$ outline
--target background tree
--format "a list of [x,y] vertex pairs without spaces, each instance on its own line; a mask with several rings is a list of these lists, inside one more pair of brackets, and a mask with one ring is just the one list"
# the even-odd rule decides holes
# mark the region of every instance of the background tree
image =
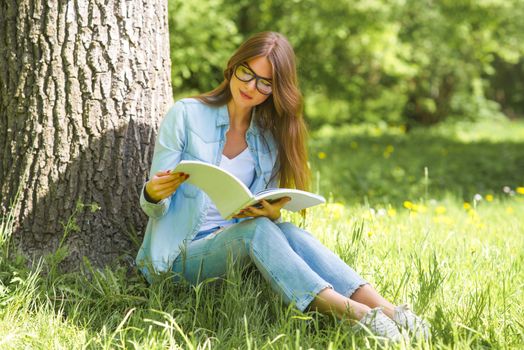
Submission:
[[27,254],[37,256],[67,244],[71,263],[85,255],[98,264],[108,263],[133,248],[130,232],[143,229],[145,219],[138,205],[139,191],[148,171],[157,127],[171,100],[169,45],[166,0],[108,0],[61,1],[55,2],[20,0],[5,0],[0,5],[0,163],[1,215],[5,215],[19,190],[19,200],[13,214],[18,218],[13,236]]
[[522,117],[524,108],[522,94],[524,43],[524,4],[521,0],[453,1],[409,0],[405,1],[377,0],[298,0],[294,1],[276,0],[197,0],[191,1],[171,0],[170,21],[177,23],[171,27],[172,57],[174,65],[173,82],[179,97],[211,89],[221,79],[223,66],[228,56],[239,41],[253,33],[264,30],[275,30],[284,33],[292,43],[299,59],[299,73],[304,94],[306,116],[313,128],[326,124],[358,123],[363,122],[413,125],[431,125],[447,120],[494,118],[505,115],[515,118]]

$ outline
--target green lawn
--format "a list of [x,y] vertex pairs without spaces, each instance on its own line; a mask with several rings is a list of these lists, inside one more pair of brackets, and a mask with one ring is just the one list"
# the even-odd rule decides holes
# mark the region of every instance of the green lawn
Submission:
[[[311,210],[303,223],[299,217],[286,214],[286,218],[303,225],[359,272],[389,299],[397,303],[407,302],[433,325],[433,341],[412,347],[459,348],[518,348],[524,346],[524,192],[524,126],[520,124],[503,127],[487,124],[473,126],[462,131],[449,127],[405,134],[402,130],[360,127],[321,131],[313,135],[311,164],[315,173],[315,187],[330,198],[329,203]],[[315,313],[304,314],[282,304],[254,268],[242,270],[232,268],[225,279],[207,281],[196,287],[172,284],[167,276],[161,276],[153,287],[148,287],[140,275],[126,267],[97,270],[86,264],[82,272],[62,274],[56,266],[62,252],[46,258],[35,270],[29,272],[7,243],[10,229],[5,219],[0,230],[0,348],[166,348],[275,349],[288,348],[345,349],[377,346],[373,339],[353,335],[349,325]]]
[[421,129],[406,134],[401,128],[385,128],[366,126],[334,128],[326,127],[313,134],[311,161],[317,180],[316,185],[323,193],[336,192],[335,199],[347,203],[360,203],[402,205],[404,200],[433,199],[441,199],[450,194],[466,201],[471,202],[475,194],[507,197],[502,188],[506,186],[513,188],[524,185],[524,123],[498,121],[473,124],[446,125],[425,130]]

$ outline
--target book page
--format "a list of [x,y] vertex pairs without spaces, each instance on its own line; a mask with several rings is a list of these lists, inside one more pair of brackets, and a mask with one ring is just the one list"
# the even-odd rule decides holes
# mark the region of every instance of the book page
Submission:
[[325,198],[319,195],[304,191],[293,189],[269,189],[258,192],[255,197],[255,201],[257,202],[263,199],[270,201],[273,200],[277,200],[284,197],[289,197],[292,199],[282,208],[291,211],[297,211],[311,207],[320,204],[325,203]]
[[182,161],[172,172],[183,172],[190,175],[186,183],[196,186],[205,192],[213,202],[222,216],[227,219],[229,215],[236,214],[236,211],[240,210],[242,205],[248,202],[253,196],[247,187],[231,173],[214,165],[198,161]]

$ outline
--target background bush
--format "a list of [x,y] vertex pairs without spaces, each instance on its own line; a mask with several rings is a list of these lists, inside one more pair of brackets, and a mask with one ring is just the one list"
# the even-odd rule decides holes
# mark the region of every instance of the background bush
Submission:
[[205,0],[186,1],[170,0],[171,49],[175,98],[210,90],[222,79],[222,71],[227,60],[239,43],[253,33],[265,30],[274,30],[284,33],[294,46],[299,62],[299,74],[306,101],[306,115],[312,127],[316,128],[326,123],[337,125],[348,123],[385,121],[390,124],[431,125],[445,120],[491,118],[503,115],[513,118],[522,117],[524,112],[524,58],[524,2],[517,0],[450,1],[390,0],[371,0],[363,1],[263,0],[259,1]]

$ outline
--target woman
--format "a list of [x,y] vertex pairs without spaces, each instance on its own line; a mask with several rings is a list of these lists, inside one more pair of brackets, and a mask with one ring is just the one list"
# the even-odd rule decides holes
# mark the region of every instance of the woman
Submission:
[[224,80],[215,90],[191,99],[184,99],[175,103],[162,122],[157,138],[149,180],[145,184],[140,199],[142,208],[150,218],[143,243],[136,260],[147,278],[151,279],[151,273],[172,270],[178,278],[182,277],[195,284],[206,278],[224,275],[229,255],[237,265],[253,262],[275,291],[302,311],[307,309],[336,314],[337,317],[358,320],[357,326],[364,326],[376,335],[394,341],[401,340],[399,326],[427,339],[429,333],[426,323],[404,306],[396,307],[377,293],[373,287],[309,233],[279,219],[281,208],[290,199],[284,198],[274,203],[262,202],[260,207],[247,207],[231,220],[225,222],[205,193],[185,182],[187,174],[169,172],[182,160],[199,160],[217,165],[233,173],[255,193],[267,187],[292,187],[307,190],[309,182],[306,145],[307,133],[301,110],[302,101],[296,78],[295,56],[292,48],[284,36],[274,32],[263,32],[253,36],[243,43],[230,59],[224,72]]

